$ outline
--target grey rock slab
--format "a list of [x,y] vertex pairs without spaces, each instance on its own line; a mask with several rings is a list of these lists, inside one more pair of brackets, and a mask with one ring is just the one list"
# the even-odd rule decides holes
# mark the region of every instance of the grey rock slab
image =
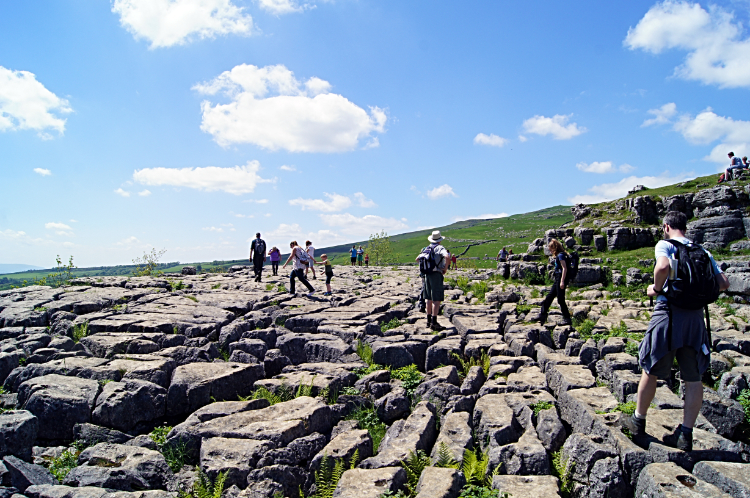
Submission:
[[473,441],[471,423],[471,414],[467,412],[449,412],[442,420],[440,432],[432,450],[431,457],[434,460],[438,457],[438,452],[443,445],[449,449],[454,459],[459,462],[463,461],[464,452],[472,447]]
[[333,498],[379,498],[383,493],[390,492],[395,493],[405,485],[407,478],[405,470],[400,467],[384,467],[373,469],[351,469],[344,472],[333,494]]
[[100,358],[110,358],[117,354],[147,354],[152,353],[161,349],[160,344],[164,338],[164,334],[158,333],[147,334],[127,333],[97,333],[81,338],[80,343],[93,355]]
[[524,433],[517,442],[501,446],[491,446],[489,453],[488,473],[493,471],[500,465],[499,473],[518,475],[548,475],[550,471],[550,462],[546,451],[532,428]]
[[561,418],[572,427],[573,431],[588,434],[602,430],[609,432],[605,427],[604,418],[596,412],[609,412],[617,408],[618,402],[606,386],[586,389],[576,389],[563,392],[558,399]]
[[219,473],[226,473],[226,488],[235,485],[244,489],[247,485],[247,477],[250,470],[255,468],[257,461],[273,447],[268,442],[246,439],[240,439],[215,437],[206,439],[202,443],[200,453],[200,467],[212,480],[216,479]]
[[376,400],[374,404],[377,415],[385,424],[390,424],[399,419],[404,418],[409,415],[411,406],[410,398],[407,395],[406,390],[401,387],[396,387],[386,395]]
[[508,475],[495,475],[491,484],[493,489],[498,490],[502,493],[509,493],[514,498],[548,498],[560,497],[559,490],[559,482],[557,478],[552,476],[530,476]]
[[561,393],[573,389],[590,388],[596,385],[595,379],[590,370],[580,365],[554,365],[547,370],[546,374],[547,384],[557,398]]
[[538,436],[545,449],[549,452],[555,452],[564,444],[566,437],[566,431],[558,415],[557,411],[554,407],[540,411],[537,417],[536,430]]
[[640,473],[634,495],[638,497],[655,498],[729,498],[730,495],[722,491],[717,487],[698,478],[675,464],[671,463],[654,463],[647,466]]
[[30,486],[34,485],[49,484],[57,484],[57,479],[44,467],[26,462],[15,456],[10,455],[3,458],[3,463],[7,469],[10,475],[10,484],[14,487],[23,492]]
[[438,383],[448,383],[457,386],[461,386],[457,368],[452,365],[437,368],[430,371],[426,374],[423,380],[423,384],[431,382]]
[[28,498],[172,498],[172,494],[161,490],[153,490],[132,492],[132,493],[122,491],[114,492],[103,488],[95,487],[74,487],[59,485],[34,485],[26,489],[25,494]]
[[126,444],[133,437],[120,431],[97,425],[88,423],[75,424],[73,432],[75,440],[81,442],[87,446],[91,446],[100,443],[106,442],[120,444]]
[[441,366],[457,364],[453,354],[461,355],[461,338],[448,338],[439,341],[427,348],[425,367],[425,371],[429,372]]
[[32,447],[37,437],[39,426],[39,421],[31,412],[23,410],[12,410],[0,413],[0,458],[9,455],[13,455],[27,461],[31,460],[32,451]]
[[223,363],[199,363],[180,366],[174,372],[167,396],[167,415],[173,416],[192,412],[210,403],[212,398],[216,400],[226,400],[237,399],[238,395],[247,396],[252,392],[254,383],[264,375],[262,365],[252,365],[221,362]]
[[538,366],[524,366],[519,368],[517,372],[509,374],[507,380],[507,384],[510,386],[514,386],[519,391],[542,390],[547,389],[547,381],[544,374]]
[[332,438],[330,442],[316,455],[313,458],[310,463],[310,469],[315,471],[319,469],[324,456],[334,459],[344,459],[347,464],[357,450],[360,461],[371,457],[373,453],[373,442],[367,430],[354,429],[343,432]]
[[177,365],[176,360],[155,355],[119,355],[107,365],[125,373],[123,379],[138,379],[154,383],[168,390],[172,375]]
[[128,431],[134,428],[140,423],[149,422],[162,418],[165,414],[167,391],[162,387],[147,381],[132,379],[124,379],[120,382],[111,382],[106,384],[97,398],[95,407],[92,413],[92,423],[116,429],[122,431]]
[[461,385],[460,392],[463,395],[468,395],[477,394],[486,380],[485,374],[481,366],[474,366],[469,369],[469,371]]
[[426,401],[419,402],[407,420],[395,422],[388,430],[380,445],[378,454],[361,462],[360,467],[370,469],[395,466],[406,460],[411,452],[415,453],[419,450],[429,452],[437,437],[436,426],[436,418],[433,406]]
[[416,488],[417,493],[416,498],[458,498],[462,488],[466,484],[466,480],[462,472],[456,469],[432,467],[426,467],[422,472]]
[[709,483],[714,485],[734,498],[750,498],[750,464],[743,463],[719,462],[706,461],[697,463],[693,469],[693,475]]
[[[257,484],[270,481],[281,486],[272,488],[281,491],[284,497],[298,496],[300,487],[303,487],[310,476],[306,471],[299,467],[286,465],[272,465],[270,466],[252,470],[248,475],[248,490],[255,491]],[[273,496],[273,492],[265,495],[261,494],[261,496]],[[254,496],[251,492],[248,496]]]
[[98,358],[78,357],[71,357],[63,359],[50,361],[42,364],[33,364],[14,369],[5,381],[4,386],[7,391],[17,392],[22,383],[31,379],[53,374],[99,380],[118,380],[122,377],[122,373],[115,369],[108,366],[108,360]]
[[98,381],[74,377],[68,377],[54,374],[35,378],[24,382],[19,389],[19,405],[33,414],[39,419],[39,426],[38,437],[44,439],[57,440],[71,440],[73,436],[73,428],[75,424],[89,422],[91,418],[91,412],[100,389]]
[[741,404],[735,400],[723,398],[711,389],[704,387],[703,404],[702,403],[701,413],[716,429],[718,434],[728,438],[734,437],[736,431],[745,419],[745,413]]
[[83,451],[79,456],[79,466],[70,471],[65,478],[63,483],[67,485],[82,486],[94,486],[125,491],[132,491],[146,489],[166,489],[168,482],[172,479],[173,475],[164,457],[159,452],[140,447],[130,446],[108,443],[100,443]]
[[340,392],[344,386],[338,377],[306,371],[300,371],[298,372],[284,372],[271,379],[262,379],[255,382],[257,388],[263,387],[272,392],[278,392],[283,389],[289,389],[294,393],[302,386],[311,387],[313,396],[319,395],[324,389],[328,389],[332,392]]
[[332,410],[322,399],[302,396],[293,400],[253,410],[235,412],[227,415],[196,423],[194,418],[173,428],[168,437],[168,445],[185,443],[188,450],[199,451],[202,438],[219,437],[262,440],[271,442],[276,447],[284,447],[295,439],[309,435],[315,432],[328,433],[334,425]]
[[512,443],[518,440],[522,433],[522,428],[513,411],[507,404],[503,394],[488,394],[478,399],[475,405],[473,413],[473,426],[479,443],[484,450],[488,446],[500,446]]

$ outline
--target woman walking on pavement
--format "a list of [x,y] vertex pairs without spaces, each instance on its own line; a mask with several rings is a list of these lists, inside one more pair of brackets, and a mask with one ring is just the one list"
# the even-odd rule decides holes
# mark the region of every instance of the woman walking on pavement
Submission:
[[278,268],[281,256],[280,251],[275,245],[269,253],[270,260],[272,265],[273,276],[278,276]]
[[547,319],[548,312],[552,302],[556,297],[559,305],[566,325],[571,325],[572,322],[568,308],[565,301],[565,290],[567,285],[568,267],[568,256],[560,242],[556,239],[551,239],[548,245],[549,251],[553,254],[555,262],[554,277],[554,283],[547,295],[542,305],[542,309],[540,322],[543,326]]
[[309,291],[308,296],[310,296],[314,293],[314,289],[305,277],[305,270],[309,264],[313,263],[305,251],[298,245],[296,241],[292,241],[290,244],[291,253],[288,259],[282,267],[283,268],[291,261],[293,260],[293,269],[290,275],[290,293],[295,295],[295,278],[299,280],[302,284],[306,286]]

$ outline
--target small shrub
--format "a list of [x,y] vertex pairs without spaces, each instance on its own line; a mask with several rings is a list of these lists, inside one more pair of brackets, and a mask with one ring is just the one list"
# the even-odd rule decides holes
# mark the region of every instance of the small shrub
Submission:
[[476,451],[467,449],[464,453],[463,460],[462,470],[466,479],[467,485],[483,486],[490,487],[494,477],[499,471],[500,465],[489,475],[487,475],[487,467],[489,463],[489,450],[482,453],[477,447]]
[[633,415],[636,409],[636,402],[634,401],[623,403],[619,403],[613,411],[619,411],[627,415]]
[[65,449],[60,456],[49,459],[46,463],[47,468],[57,480],[58,480],[61,484],[69,472],[78,465],[77,461],[80,454],[81,450],[75,447],[70,447]]
[[535,417],[537,417],[541,411],[554,407],[555,406],[551,403],[546,401],[539,401],[529,406],[533,412]]
[[622,319],[619,324],[610,328],[609,335],[611,337],[627,337],[628,331],[627,326]]
[[196,467],[198,475],[198,479],[194,481],[192,488],[190,492],[185,492],[183,491],[179,493],[179,498],[221,498],[224,489],[226,478],[226,472],[220,472],[214,481],[211,480],[206,473],[204,473],[200,467]]
[[361,340],[358,340],[356,346],[356,352],[359,357],[369,366],[373,366],[373,353],[371,345]]
[[559,450],[552,454],[552,469],[553,473],[560,481],[560,491],[564,497],[569,497],[572,491],[573,485],[572,475],[574,468],[574,462],[570,462],[569,459],[563,459],[562,454],[562,450]]
[[402,321],[396,318],[392,318],[389,322],[383,323],[380,326],[381,332],[385,332],[389,330],[394,329],[403,325]]
[[587,339],[591,336],[591,332],[592,332],[596,324],[597,323],[590,319],[585,319],[575,328],[579,333],[582,339]]
[[187,443],[181,441],[173,445],[164,445],[161,450],[161,452],[173,473],[179,472],[184,466],[188,459]]
[[167,437],[173,426],[161,426],[153,429],[149,435],[152,440],[157,446],[157,447],[161,449],[167,441]]
[[198,301],[198,300],[195,296],[191,295],[188,295],[186,294],[182,296],[188,299],[192,300],[192,301],[197,303]]
[[319,470],[315,472],[316,493],[308,498],[332,498],[333,494],[344,471],[350,469],[355,469],[359,459],[359,450],[356,449],[347,467],[344,459],[329,459],[328,455],[324,455],[321,461],[321,465]]
[[212,291],[213,290],[215,290],[221,288],[221,283],[218,283],[211,286]]
[[488,375],[491,364],[491,358],[484,349],[482,350],[479,358],[474,357],[470,357],[467,359],[456,353],[452,353],[452,357],[456,359],[459,362],[461,370],[461,375],[465,378],[468,374],[470,369],[475,366],[481,366],[485,376]]
[[402,385],[410,397],[413,394],[417,387],[424,379],[424,375],[420,372],[415,364],[412,364],[405,367],[391,370],[391,377],[402,381]]
[[230,353],[225,349],[222,347],[220,347],[219,350],[219,354],[222,359],[226,362],[228,362],[230,357]]
[[276,284],[270,283],[269,283],[265,285],[265,290],[268,291],[272,291],[274,289],[275,285]]
[[143,256],[138,258],[133,259],[133,264],[137,266],[133,272],[133,276],[158,276],[163,274],[163,272],[157,269],[159,261],[166,251],[165,249],[158,251],[152,249],[150,253],[144,252]]
[[461,466],[455,459],[449,446],[443,441],[441,441],[438,447],[438,451],[437,456],[433,463],[433,467],[448,468],[452,468],[457,469]]
[[625,351],[625,353],[637,358],[639,357],[639,344],[633,341],[628,341],[625,347],[624,353]]
[[88,322],[83,322],[73,327],[72,334],[74,342],[77,343],[83,338],[89,335],[89,326]]
[[294,395],[289,388],[283,385],[278,389],[278,393],[271,392],[267,388],[263,387],[258,388],[252,395],[251,399],[266,399],[272,405],[294,399]]
[[530,297],[535,299],[540,297],[540,293],[538,289],[537,288],[533,288],[530,294]]
[[386,424],[381,421],[372,407],[368,408],[360,407],[349,415],[345,420],[357,420],[360,428],[368,431],[373,441],[373,452],[376,454],[380,444],[385,435],[387,428]]
[[311,380],[309,384],[301,383],[299,386],[295,395],[295,398],[302,397],[302,396],[309,397],[313,397],[314,385],[314,380],[317,375],[313,375]]
[[186,287],[182,280],[181,280],[176,283],[172,282],[171,281],[171,286],[172,292],[176,292],[175,291],[184,289]]
[[406,470],[407,480],[405,486],[409,497],[410,496],[416,496],[417,492],[417,484],[424,469],[430,465],[430,457],[422,450],[417,450],[417,452],[410,451],[409,455],[405,461],[401,462],[402,467]]
[[737,399],[743,408],[745,413],[745,422],[750,424],[750,389],[743,389]]

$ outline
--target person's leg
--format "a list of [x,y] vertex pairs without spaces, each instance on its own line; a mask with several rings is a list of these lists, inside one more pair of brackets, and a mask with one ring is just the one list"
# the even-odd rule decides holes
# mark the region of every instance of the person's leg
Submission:
[[682,426],[689,429],[693,428],[702,407],[703,395],[703,386],[701,382],[684,382],[684,388],[685,398],[684,402],[683,419]]
[[569,326],[572,322],[568,307],[567,306],[565,298],[565,290],[559,289],[559,282],[557,285],[557,301],[560,307],[563,318]]
[[331,278],[332,278],[331,275],[326,275],[326,287],[328,294],[330,294],[332,293],[331,284],[330,286]]
[[549,309],[553,301],[557,295],[557,291],[559,290],[559,277],[555,276],[555,282],[552,287],[547,294],[542,304],[542,309],[541,313],[540,324],[544,325],[546,321]]
[[657,377],[654,375],[650,375],[643,370],[639,384],[636,399],[636,410],[637,414],[644,418],[646,417],[649,407],[655,396],[657,385]]
[[293,294],[295,293],[295,279],[297,276],[297,270],[293,269],[290,274],[290,293]]
[[307,287],[310,293],[314,292],[314,289],[305,276],[304,274],[300,269],[298,277],[300,282]]

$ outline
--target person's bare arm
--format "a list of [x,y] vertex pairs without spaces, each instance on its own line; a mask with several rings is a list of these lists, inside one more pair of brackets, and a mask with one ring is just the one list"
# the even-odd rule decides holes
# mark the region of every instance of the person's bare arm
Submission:
[[562,270],[560,285],[560,289],[563,290],[565,289],[565,283],[567,275],[567,265],[565,260],[559,260]]
[[282,267],[283,269],[292,259],[294,254],[294,250],[292,250],[289,257]]
[[728,279],[726,275],[723,273],[721,273],[715,276],[719,284],[720,291],[724,291],[728,289],[730,284]]
[[656,297],[659,293],[656,289],[660,290],[664,288],[664,285],[669,275],[669,259],[664,256],[660,256],[656,262],[654,270],[654,283],[647,288],[647,295],[650,297]]

